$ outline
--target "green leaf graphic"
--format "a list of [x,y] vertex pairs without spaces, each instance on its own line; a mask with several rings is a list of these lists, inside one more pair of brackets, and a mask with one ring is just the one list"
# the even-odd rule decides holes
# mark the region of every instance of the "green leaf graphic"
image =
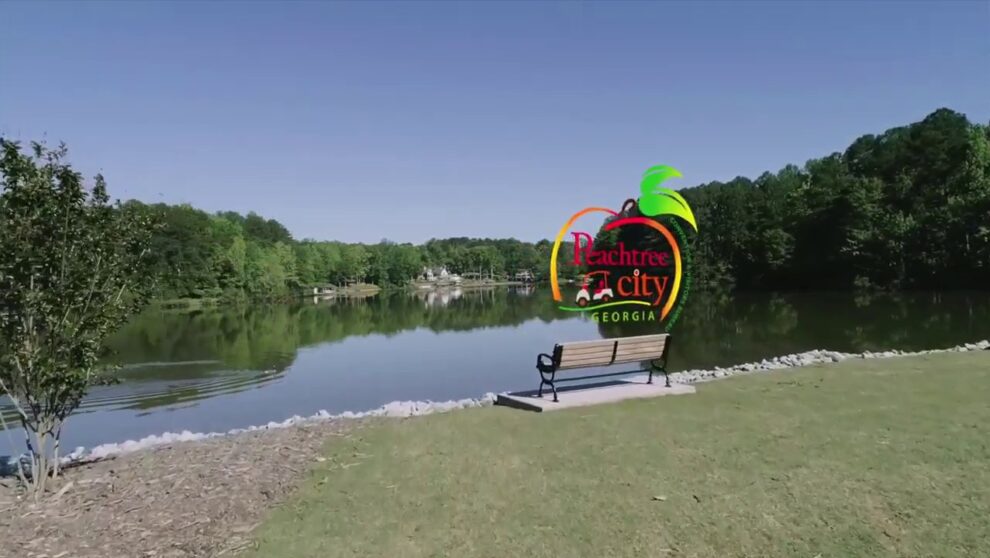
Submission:
[[638,202],[639,211],[647,216],[654,217],[660,215],[673,215],[679,217],[688,223],[697,231],[698,229],[694,216],[686,200],[675,191],[668,188],[661,187],[660,184],[669,178],[683,176],[680,172],[670,166],[659,165],[650,168],[645,172],[641,184],[641,195]]

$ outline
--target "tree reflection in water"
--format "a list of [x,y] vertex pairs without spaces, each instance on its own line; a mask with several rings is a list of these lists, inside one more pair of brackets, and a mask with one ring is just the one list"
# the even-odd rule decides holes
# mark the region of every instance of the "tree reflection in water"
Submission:
[[[83,412],[107,407],[142,412],[162,406],[174,407],[279,381],[293,366],[301,349],[375,335],[387,338],[407,331],[464,332],[508,328],[535,321],[547,324],[565,320],[583,327],[553,326],[545,350],[555,341],[574,341],[574,334],[611,337],[661,332],[659,324],[651,322],[582,324],[580,314],[559,311],[546,288],[526,286],[511,288],[429,290],[412,293],[384,293],[363,299],[306,299],[297,304],[236,306],[183,312],[151,310],[138,317],[110,341],[111,362],[122,365],[120,389],[98,389],[83,403]],[[849,293],[697,293],[693,294],[674,329],[671,369],[710,368],[819,348],[850,351],[944,347],[990,337],[990,293],[929,293],[856,295]],[[512,362],[527,363],[536,356],[532,347],[509,331],[498,337],[498,352],[512,357]],[[464,353],[466,337],[449,346],[449,358],[457,362],[472,362],[477,355]],[[484,374],[508,374],[505,370],[484,370]],[[409,374],[427,373],[410,364]],[[387,340],[379,348],[383,356],[389,352]],[[5,417],[14,418],[4,405]]]

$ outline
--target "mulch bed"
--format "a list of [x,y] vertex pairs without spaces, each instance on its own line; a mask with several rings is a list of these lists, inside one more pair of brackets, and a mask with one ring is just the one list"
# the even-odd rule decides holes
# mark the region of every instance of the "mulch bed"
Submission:
[[306,424],[161,447],[67,469],[51,493],[38,502],[22,497],[9,478],[6,487],[0,486],[0,555],[27,558],[195,557],[232,555],[249,546],[253,529],[262,521],[269,510],[291,492],[317,458],[324,441],[335,436],[345,436],[358,425],[354,420]]

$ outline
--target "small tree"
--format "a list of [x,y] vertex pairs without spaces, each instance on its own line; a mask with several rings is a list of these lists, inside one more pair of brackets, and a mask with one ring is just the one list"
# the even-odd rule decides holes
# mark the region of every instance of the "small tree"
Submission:
[[34,142],[30,155],[21,152],[19,143],[0,139],[0,302],[0,387],[14,406],[24,431],[31,464],[30,472],[20,471],[21,479],[35,495],[42,493],[49,478],[58,477],[61,428],[91,386],[102,380],[99,364],[104,339],[146,302],[150,285],[149,273],[143,273],[150,222],[139,212],[125,211],[110,202],[103,177],[97,175],[93,188],[87,191],[80,175],[65,162],[67,151],[64,144],[53,150]]

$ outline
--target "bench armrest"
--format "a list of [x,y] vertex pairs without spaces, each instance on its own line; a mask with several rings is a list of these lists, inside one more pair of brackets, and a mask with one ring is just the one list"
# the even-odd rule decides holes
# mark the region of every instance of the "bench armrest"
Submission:
[[[553,359],[551,355],[544,353],[538,354],[537,360],[536,367],[541,371],[549,372],[555,370],[555,365]],[[543,362],[545,358],[546,362]]]

